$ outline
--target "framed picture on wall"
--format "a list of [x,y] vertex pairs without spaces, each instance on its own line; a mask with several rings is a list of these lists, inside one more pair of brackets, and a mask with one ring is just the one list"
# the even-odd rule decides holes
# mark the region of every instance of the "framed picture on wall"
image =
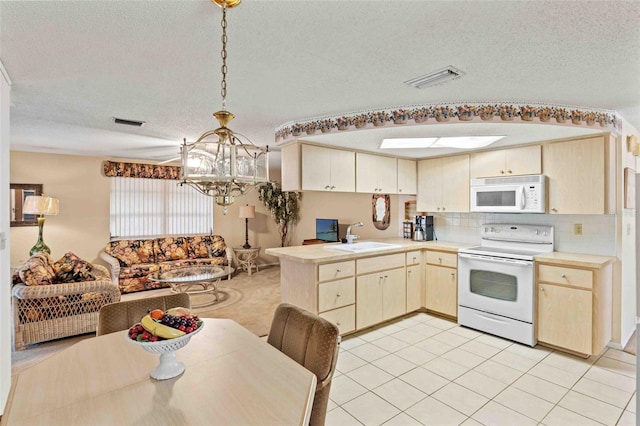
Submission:
[[636,193],[635,184],[635,170],[628,167],[624,169],[624,209],[635,209],[635,191]]

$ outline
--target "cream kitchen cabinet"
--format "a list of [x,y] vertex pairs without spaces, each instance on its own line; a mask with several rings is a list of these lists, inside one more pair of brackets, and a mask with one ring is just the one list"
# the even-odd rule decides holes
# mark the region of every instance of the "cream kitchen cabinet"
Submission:
[[548,264],[543,261],[536,261],[537,273],[537,338],[539,343],[587,356],[600,354],[611,338],[612,270],[611,262],[601,265],[587,265],[577,262]]
[[357,281],[357,286],[356,325],[358,329],[364,328],[404,314],[406,311],[405,267],[393,269],[358,276]]
[[406,312],[412,312],[418,310],[423,306],[422,295],[423,294],[422,255],[420,251],[406,252]]
[[356,326],[358,330],[407,313],[406,312],[405,253],[400,253],[356,259],[357,276],[356,285]]
[[418,185],[416,210],[426,212],[469,212],[470,195],[469,154],[423,160],[418,161]]
[[615,167],[609,167],[610,161],[615,159],[615,146],[610,141],[610,137],[607,135],[561,142],[550,143],[543,145],[543,173],[548,177],[548,214],[607,214],[615,212]]
[[484,177],[507,176],[535,174],[542,174],[541,150],[541,145],[531,145],[518,148],[510,149],[488,151],[470,154],[470,178]]
[[457,317],[457,254],[446,252],[427,250],[426,255],[425,278],[425,306],[427,310],[451,317]]
[[368,154],[356,152],[356,192],[363,193],[376,193],[393,194],[397,193],[397,162],[396,158]]
[[412,195],[417,193],[417,165],[415,160],[401,159],[397,159],[397,192],[401,195]]
[[286,191],[298,191],[302,190],[344,192],[355,192],[355,153],[351,151],[328,148],[312,145],[295,143],[284,146],[281,151],[282,167],[282,189]]

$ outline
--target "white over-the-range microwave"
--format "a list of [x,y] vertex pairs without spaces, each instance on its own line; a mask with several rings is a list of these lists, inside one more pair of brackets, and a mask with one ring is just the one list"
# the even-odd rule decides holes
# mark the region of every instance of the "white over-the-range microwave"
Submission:
[[471,179],[470,188],[470,212],[524,213],[546,213],[546,175],[526,175],[524,176],[479,178]]

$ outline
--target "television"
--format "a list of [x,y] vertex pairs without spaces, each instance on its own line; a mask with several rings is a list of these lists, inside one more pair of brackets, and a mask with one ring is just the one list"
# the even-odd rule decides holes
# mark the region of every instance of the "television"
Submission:
[[316,239],[328,242],[336,242],[340,241],[338,236],[338,232],[339,228],[337,219],[322,219],[316,218]]

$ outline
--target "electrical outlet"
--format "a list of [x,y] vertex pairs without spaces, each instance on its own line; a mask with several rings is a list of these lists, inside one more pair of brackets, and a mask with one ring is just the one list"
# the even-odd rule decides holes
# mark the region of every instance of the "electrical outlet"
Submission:
[[574,234],[577,235],[582,235],[583,231],[583,229],[582,224],[574,224]]

